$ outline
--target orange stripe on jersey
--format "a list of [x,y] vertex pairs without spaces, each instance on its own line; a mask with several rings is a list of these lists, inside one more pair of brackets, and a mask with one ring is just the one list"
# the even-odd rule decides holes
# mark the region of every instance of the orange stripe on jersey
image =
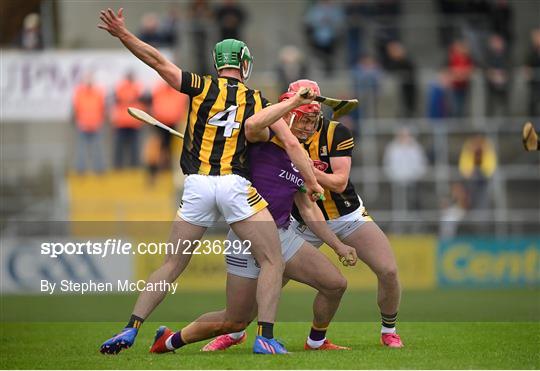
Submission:
[[188,122],[188,127],[189,133],[191,140],[193,140],[194,130],[197,119],[198,112],[200,108],[203,101],[208,93],[211,83],[210,78],[204,78],[204,87],[202,93],[194,97],[193,97],[191,105],[191,111]]
[[[232,171],[232,162],[236,151],[239,135],[233,135],[230,137],[226,138],[223,153],[221,157],[220,164],[220,175],[230,174]],[[236,104],[238,108],[235,119],[236,122],[243,123],[246,105],[246,97],[247,87],[243,84],[238,84],[238,87],[236,95]]]
[[[336,218],[340,216],[339,211],[335,202],[332,198],[331,192],[325,188],[325,196],[326,200],[323,203],[324,208],[329,218],[332,219]],[[327,132],[327,149],[329,153],[332,149],[333,142],[334,138],[334,134],[338,123],[332,120],[329,124]]]
[[248,196],[247,198],[248,200],[253,198],[254,196],[258,195],[258,193],[256,189],[252,186],[250,185],[248,189]]
[[261,91],[255,90],[254,95],[255,104],[254,111],[256,113],[262,109],[261,95],[260,92]]
[[344,144],[346,145],[341,144],[337,146],[336,150],[340,151],[350,149],[354,147],[354,143],[350,143],[348,144]]
[[331,121],[329,124],[327,134],[327,145],[328,151],[329,153],[332,149],[332,146],[334,137],[334,133],[337,125],[338,123],[334,121]]
[[310,138],[309,143],[308,151],[309,153],[309,157],[313,160],[320,160],[319,153],[319,149],[320,131],[318,131]]
[[354,146],[354,142],[352,137],[351,139],[347,140],[344,141],[340,143],[336,146],[336,150],[341,150],[350,148]]
[[[214,145],[214,141],[218,128],[216,125],[211,125],[206,123],[199,154],[199,158],[201,162],[199,170],[199,174],[208,175],[211,169],[210,158]],[[226,88],[220,88],[219,94],[208,115],[209,120],[215,115],[225,109],[227,90]],[[219,84],[227,84],[227,79],[219,79]]]
[[325,189],[325,196],[326,200],[324,201],[323,202],[324,208],[327,213],[327,214],[330,219],[334,219],[340,216],[338,209],[336,204],[332,198],[331,193],[329,190]]

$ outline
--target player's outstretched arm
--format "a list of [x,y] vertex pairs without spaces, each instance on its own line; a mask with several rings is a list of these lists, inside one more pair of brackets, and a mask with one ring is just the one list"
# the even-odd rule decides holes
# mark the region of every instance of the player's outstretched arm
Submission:
[[314,172],[314,168],[308,155],[302,145],[292,133],[283,119],[280,119],[271,126],[272,130],[283,145],[289,157],[304,179],[307,193],[313,200],[317,200],[320,195],[324,194],[324,190],[317,181]]
[[340,240],[328,226],[320,209],[315,203],[309,201],[308,197],[304,193],[298,192],[295,196],[295,202],[305,223],[312,232],[335,251],[344,265],[353,266],[356,264],[357,260],[356,250],[352,247],[345,244]]
[[170,85],[175,89],[180,90],[182,73],[181,69],[168,60],[155,48],[139,39],[128,30],[125,25],[125,19],[123,13],[123,8],[120,8],[117,14],[109,8],[106,10],[101,10],[100,15],[101,24],[98,24],[98,28],[106,30],[113,36],[118,38],[123,44],[129,50],[138,58],[146,64],[158,72],[161,77]]

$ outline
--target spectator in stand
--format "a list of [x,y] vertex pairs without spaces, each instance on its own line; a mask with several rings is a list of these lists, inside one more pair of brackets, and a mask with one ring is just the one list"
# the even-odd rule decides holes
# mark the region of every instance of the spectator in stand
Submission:
[[455,40],[449,48],[448,59],[448,66],[452,82],[452,94],[453,102],[452,106],[453,110],[453,116],[458,117],[463,117],[465,114],[467,102],[470,86],[470,82],[474,66],[473,61],[470,55],[468,46],[463,40]]
[[496,34],[500,35],[504,40],[508,50],[510,50],[512,45],[513,39],[513,28],[514,24],[513,19],[513,10],[508,0],[495,0],[491,6],[490,13],[491,31]]
[[486,67],[485,74],[487,85],[487,100],[486,113],[491,116],[497,114],[506,116],[509,112],[509,99],[510,77],[510,63],[505,41],[500,35],[492,35],[489,40],[489,48],[486,55]]
[[84,77],[81,83],[75,87],[73,98],[73,103],[72,116],[78,132],[76,165],[76,169],[79,174],[85,173],[87,168],[86,163],[89,156],[91,160],[91,166],[96,173],[102,173],[105,169],[101,132],[105,119],[105,94],[103,89],[95,85],[92,74],[88,73]]
[[441,213],[439,231],[439,237],[444,238],[451,238],[455,236],[458,230],[459,224],[463,219],[465,217],[469,201],[467,192],[463,184],[459,182],[451,183],[450,192],[450,197],[443,199],[441,203]]
[[531,31],[531,46],[526,58],[525,65],[525,72],[529,87],[529,108],[528,106],[529,115],[534,116],[540,116],[540,27]]
[[437,0],[437,7],[440,14],[439,25],[439,39],[440,45],[446,50],[454,39],[460,35],[456,25],[457,17],[461,15],[465,12],[465,2],[452,0]]
[[158,46],[162,45],[164,41],[161,36],[159,32],[159,19],[157,14],[153,13],[145,13],[141,20],[141,27],[138,36],[141,40],[154,46]]
[[[179,92],[160,79],[153,88],[152,95],[152,114],[157,120],[170,127],[176,130],[180,123],[186,119],[188,104],[188,96]],[[171,143],[172,135],[168,132],[162,129],[156,128],[161,136],[161,145],[160,168],[166,168],[170,167],[171,161]]]
[[449,117],[451,112],[451,105],[450,94],[451,78],[447,69],[441,69],[438,73],[435,79],[430,82],[428,90],[427,105],[427,115],[433,122],[437,122],[439,120],[444,119]]
[[392,182],[392,191],[394,208],[401,210],[420,209],[420,203],[417,183],[425,173],[427,168],[427,158],[422,147],[411,134],[410,130],[406,128],[401,128],[396,134],[394,140],[387,145],[385,149],[383,161],[384,169],[387,176]]
[[318,58],[322,60],[325,72],[329,77],[333,72],[334,68],[334,64],[336,60],[334,53],[338,44],[339,39],[345,20],[342,5],[328,0],[318,0],[309,8],[305,16],[306,31],[309,44],[314,50]]
[[296,46],[289,45],[282,48],[279,53],[279,63],[277,67],[277,72],[279,88],[279,91],[287,91],[290,83],[294,81],[299,80],[306,77],[308,68],[302,53]]
[[382,76],[382,72],[376,60],[371,55],[365,55],[360,57],[355,67],[352,72],[354,88],[354,94],[361,103],[357,109],[350,113],[351,115],[358,124],[353,131],[354,138],[358,137],[359,131],[359,124],[362,118],[369,118],[376,117],[378,108],[378,103],[379,93]]
[[462,18],[462,31],[461,33],[466,41],[470,54],[475,61],[479,62],[483,62],[486,42],[490,34],[490,22],[491,0],[468,0],[464,2],[465,4],[465,12]]
[[389,59],[388,66],[388,70],[395,74],[399,82],[401,98],[401,115],[409,118],[414,116],[416,111],[417,94],[416,83],[416,67],[414,63],[407,55],[403,46],[400,42],[394,41],[387,44],[387,52]]
[[376,56],[383,68],[388,69],[388,64],[390,60],[388,53],[387,46],[390,42],[400,40],[399,19],[401,12],[401,0],[380,0],[375,2],[376,25],[374,38],[375,40],[375,44]]
[[222,4],[215,9],[215,20],[217,21],[220,32],[221,39],[237,39],[241,40],[243,39],[241,34],[242,28],[245,23],[247,17],[244,8],[234,0],[224,0]]
[[146,108],[143,102],[144,89],[142,84],[135,80],[135,76],[132,72],[128,72],[123,79],[116,84],[114,91],[114,102],[111,111],[111,117],[110,121],[115,129],[114,156],[114,168],[120,169],[126,166],[133,167],[139,166],[139,135],[141,123],[127,112],[127,107],[133,107],[145,110]]
[[177,35],[178,35],[177,27],[178,23],[178,17],[175,9],[171,8],[161,27],[160,26],[160,19],[156,13],[148,13],[144,14],[141,20],[141,28],[137,36],[143,41],[155,47],[172,47],[176,46],[178,39]]
[[193,71],[201,75],[207,75],[210,71],[206,62],[209,58],[209,48],[207,47],[208,37],[208,30],[212,23],[212,18],[213,14],[211,9],[207,0],[193,0],[190,5],[190,11],[191,27],[195,57],[197,62],[195,70]]
[[179,17],[177,7],[171,6],[168,11],[167,14],[162,21],[160,31],[163,42],[163,46],[171,47],[175,47],[179,45],[178,29],[179,21]]
[[17,40],[17,46],[25,50],[40,50],[44,47],[43,43],[43,39],[41,31],[41,25],[40,18],[39,14],[35,13],[31,13],[26,15],[23,21],[23,27]]
[[353,68],[357,60],[365,51],[364,41],[365,31],[364,26],[366,23],[368,18],[372,16],[374,12],[373,5],[369,1],[363,0],[347,0],[344,5],[345,9],[347,42],[347,59],[349,68]]
[[489,205],[489,181],[493,176],[497,167],[497,157],[492,142],[485,136],[479,134],[466,140],[463,145],[460,155],[459,162],[459,169],[460,173],[465,180],[465,184],[468,194],[469,204],[471,209],[486,209]]

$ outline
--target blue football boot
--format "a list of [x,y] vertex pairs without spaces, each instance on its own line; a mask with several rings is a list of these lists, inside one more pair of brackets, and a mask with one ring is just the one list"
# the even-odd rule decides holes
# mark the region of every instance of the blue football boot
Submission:
[[138,328],[131,328],[126,327],[122,331],[106,341],[101,345],[100,350],[101,354],[118,354],[121,350],[129,348],[134,344],[138,332]]
[[264,337],[260,336],[256,336],[253,348],[253,352],[256,354],[287,354],[289,353],[284,346],[284,345],[275,339],[268,339]]

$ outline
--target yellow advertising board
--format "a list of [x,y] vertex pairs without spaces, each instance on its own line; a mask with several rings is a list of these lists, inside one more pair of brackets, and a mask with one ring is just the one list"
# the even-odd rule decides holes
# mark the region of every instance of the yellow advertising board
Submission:
[[[428,235],[411,235],[407,236],[389,236],[398,265],[400,279],[404,289],[430,289],[435,287],[436,279],[435,264],[436,254],[436,237]],[[224,289],[225,285],[226,273],[224,255],[208,254],[192,255],[189,266],[179,280],[179,289],[194,289],[207,290]],[[349,289],[375,289],[377,281],[376,277],[364,263],[359,262],[356,267],[342,267],[333,251],[324,245],[322,250],[340,269],[347,278]],[[154,255],[138,255],[135,260],[136,264],[136,279],[144,279],[161,264],[164,256]],[[306,287],[297,283],[290,283],[287,288],[294,289],[302,289]],[[224,238],[224,236],[216,236],[206,235],[205,239],[211,240]]]

